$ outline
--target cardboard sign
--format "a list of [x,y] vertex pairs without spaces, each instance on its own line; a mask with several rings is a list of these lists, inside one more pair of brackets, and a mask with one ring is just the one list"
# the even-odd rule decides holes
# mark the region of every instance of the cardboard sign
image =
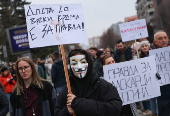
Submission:
[[157,72],[160,74],[161,80],[159,80],[160,86],[170,84],[170,47],[164,47],[166,48],[162,48],[151,50],[149,51],[149,55],[155,55],[156,67]]
[[125,23],[119,24],[120,31],[123,43],[124,42],[129,41],[142,38],[148,37],[148,33],[147,29],[146,20],[144,19],[140,19],[142,20],[138,20]]
[[104,68],[104,79],[111,83],[112,85],[116,87],[121,98],[123,102],[123,106],[124,105],[140,101],[145,100],[159,96],[160,96],[160,88],[158,80],[156,77],[156,67],[155,58],[154,56],[150,56],[152,57],[143,58],[125,62],[108,65],[105,65]]
[[30,48],[48,46],[65,44],[78,43],[88,42],[87,38],[85,25],[83,13],[81,4],[72,4],[68,5],[64,4],[61,4],[57,5],[25,5],[25,13],[26,17],[28,34],[29,40]]

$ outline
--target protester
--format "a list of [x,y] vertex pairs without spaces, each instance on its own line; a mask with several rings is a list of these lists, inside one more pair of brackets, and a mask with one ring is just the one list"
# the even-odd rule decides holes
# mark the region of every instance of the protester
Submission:
[[92,47],[88,49],[88,53],[91,55],[92,63],[94,63],[95,62],[97,58],[96,54],[98,50],[98,48],[94,47]]
[[47,58],[47,62],[45,64],[46,71],[48,75],[48,77],[51,77],[51,70],[53,62],[53,60],[49,58],[48,60]]
[[33,62],[36,70],[41,78],[45,79],[45,74],[43,69],[39,64],[38,66],[35,59],[33,59]]
[[10,115],[13,116],[40,116],[45,115],[50,116],[54,116],[54,108],[56,105],[56,93],[54,89],[50,83],[41,78],[38,74],[36,70],[33,62],[31,59],[24,57],[20,58],[19,58],[16,63],[16,67],[17,81],[16,86],[14,91],[11,95],[10,100]]
[[[168,85],[160,86],[161,94],[161,96],[159,97],[157,97],[158,112],[158,116],[169,116],[170,114],[170,91],[169,87],[170,89],[170,84],[166,84]],[[169,40],[168,36],[167,36],[166,32],[165,32],[161,30],[159,31],[157,31],[154,35],[154,45],[151,47],[154,49],[166,47],[170,46],[168,42]],[[153,114],[153,116],[157,116],[156,111],[156,103],[155,105],[156,101],[152,101],[151,103],[151,107]]]
[[8,99],[9,99],[12,92],[16,83],[11,74],[10,73],[9,69],[6,67],[2,67],[1,70],[1,74],[2,76],[0,78],[0,83],[2,83],[3,87],[4,85],[6,95]]
[[99,77],[102,77],[103,76],[103,72],[102,59],[105,55],[105,53],[104,52],[99,50],[96,54],[97,55],[97,59],[94,63],[93,67],[93,71],[94,73],[98,73]]
[[105,50],[105,54],[109,56],[112,56],[113,58],[113,50],[112,52],[111,48],[106,48]]
[[55,51],[53,54],[53,55],[55,59],[53,65],[52,63],[51,74],[52,81],[56,90],[57,94],[59,94],[63,88],[63,87],[66,83],[66,81],[64,69],[62,58],[60,56],[59,52]]
[[[119,116],[136,116],[137,115],[137,111],[136,104],[134,103],[131,104],[129,105],[130,104],[122,106],[122,108]],[[115,64],[115,61],[113,57],[109,56],[105,56],[104,58],[103,56],[102,64],[104,65]]]
[[140,47],[141,51],[140,54],[140,58],[148,57],[149,55],[150,45],[149,41],[143,41],[140,43]]
[[[132,58],[132,49],[128,47],[126,47],[124,43],[123,44],[122,40],[118,40],[116,46],[117,50],[115,51],[114,58],[115,62],[117,63],[131,60]],[[131,103],[133,104],[124,105],[121,110],[120,116],[136,116],[137,112],[136,104],[135,103]]]
[[16,81],[17,77],[16,79],[16,65],[14,61],[12,64],[12,67],[10,68],[10,72],[14,80]]
[[45,62],[45,60],[40,60],[42,59],[38,58],[37,63],[37,65],[42,67],[44,74],[42,78],[46,79],[47,78],[46,75]]
[[102,60],[102,64],[104,65],[115,64],[115,61],[113,57],[111,56],[104,56]]
[[2,84],[0,82],[0,116],[6,116],[7,112],[8,114],[9,108],[9,102],[7,96],[6,98],[5,90]]
[[116,47],[117,49],[114,54],[114,58],[116,63],[127,61],[131,60],[132,58],[132,49],[130,47],[126,47],[126,45],[121,41],[123,40],[118,40],[120,41],[117,41]]
[[[140,44],[140,46],[139,46],[141,50],[140,54],[140,58],[148,57],[149,55],[150,45],[149,41],[141,41]],[[146,100],[142,101],[142,103],[144,108],[142,112],[143,115],[148,115],[152,114],[151,109],[150,100]]]
[[69,116],[73,114],[76,114],[76,116],[110,116],[114,115],[115,116],[119,116],[120,110],[121,110],[122,102],[120,98],[116,88],[106,81],[98,77],[98,75],[93,73],[92,68],[92,62],[90,57],[88,53],[84,50],[80,49],[77,49],[70,52],[69,57],[70,73],[70,80],[72,92],[72,94],[68,94],[66,85],[65,87],[64,87],[62,92],[59,95],[57,99],[57,105],[55,115],[58,116]]

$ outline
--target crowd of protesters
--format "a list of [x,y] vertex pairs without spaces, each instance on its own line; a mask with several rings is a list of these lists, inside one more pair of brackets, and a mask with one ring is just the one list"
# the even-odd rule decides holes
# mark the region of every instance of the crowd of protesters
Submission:
[[[137,116],[137,108],[139,107],[139,103],[133,103],[126,105],[122,106],[122,102],[119,96],[117,89],[111,84],[104,80],[103,66],[111,64],[119,63],[149,56],[149,50],[154,49],[165,47],[169,46],[169,39],[165,31],[159,31],[154,34],[154,40],[152,44],[145,38],[139,39],[139,42],[133,43],[131,47],[126,46],[126,44],[120,40],[115,45],[114,49],[108,48],[104,49],[100,49],[92,47],[87,50],[79,49],[72,50],[69,54],[67,60],[69,72],[69,75],[72,93],[68,93],[63,62],[61,55],[58,51],[56,51],[48,56],[46,60],[36,59],[37,60],[24,57],[17,59],[17,61],[12,63],[11,68],[4,66],[0,67],[0,116],[6,116],[7,112],[9,112],[11,116],[70,116],[75,114],[78,116],[112,116],[110,115],[119,116]],[[140,113],[144,115],[161,116],[170,116],[170,84],[159,87],[161,91],[161,96],[140,102]]]

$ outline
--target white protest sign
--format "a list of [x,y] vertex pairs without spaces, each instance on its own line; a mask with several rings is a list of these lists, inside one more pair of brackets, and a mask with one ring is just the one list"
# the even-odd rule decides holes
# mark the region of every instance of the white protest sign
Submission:
[[142,20],[137,20],[125,23],[119,24],[120,31],[122,39],[123,43],[124,42],[137,39],[148,37],[148,33],[146,24],[146,20],[144,19],[140,19]]
[[134,60],[125,62],[108,65],[106,65],[102,68],[104,68],[104,79],[106,80],[115,86],[117,89],[121,99],[122,99],[124,105],[140,101],[160,96],[160,88],[158,80],[156,77],[156,68],[155,57],[153,56],[149,57]]
[[152,50],[149,51],[149,55],[155,55],[156,67],[157,72],[160,74],[161,80],[159,80],[160,86],[170,84],[170,47],[163,47],[165,48],[161,48]]
[[83,13],[82,6],[81,4],[61,4],[57,5],[25,5],[25,12],[27,24],[27,26],[29,41],[30,48],[48,46],[64,44],[79,43],[81,43],[88,42],[86,32],[86,28],[85,26]]

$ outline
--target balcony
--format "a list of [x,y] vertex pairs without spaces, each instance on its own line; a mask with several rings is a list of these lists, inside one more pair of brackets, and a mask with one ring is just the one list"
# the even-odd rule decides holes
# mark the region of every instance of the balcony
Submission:
[[156,10],[153,8],[149,8],[148,11],[148,13],[153,12]]
[[147,22],[151,22],[152,18],[153,20],[154,18],[153,14],[152,16],[149,16],[146,18]]
[[147,7],[149,5],[153,5],[155,3],[152,1],[147,1],[146,5],[147,3]]

